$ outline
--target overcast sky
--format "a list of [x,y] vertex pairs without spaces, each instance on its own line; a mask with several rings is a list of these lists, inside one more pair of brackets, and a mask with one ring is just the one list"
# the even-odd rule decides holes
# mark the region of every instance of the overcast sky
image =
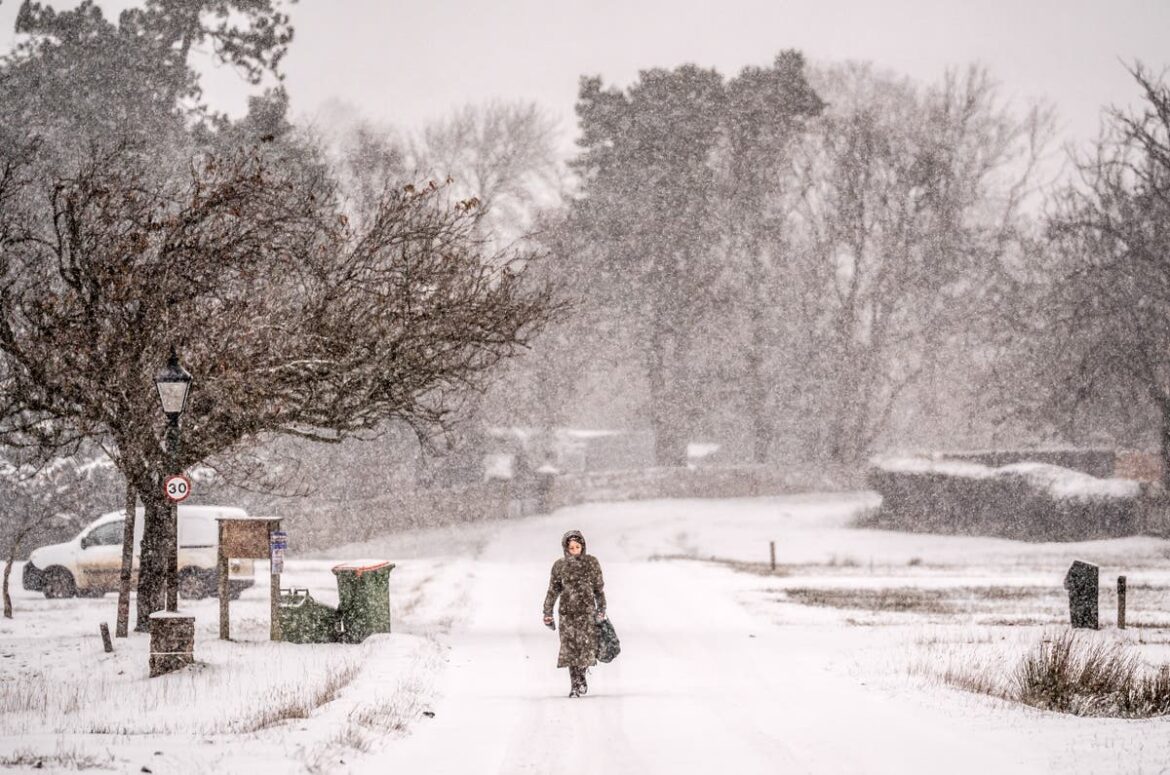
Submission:
[[[733,76],[743,65],[767,65],[781,49],[798,48],[813,61],[865,60],[924,81],[936,80],[947,67],[982,61],[1002,83],[1006,94],[1022,104],[1029,98],[1047,99],[1058,108],[1062,139],[1083,143],[1095,137],[1102,105],[1133,103],[1137,93],[1121,62],[1140,60],[1160,72],[1170,64],[1170,0],[720,0],[714,3],[679,0],[410,0],[303,0],[291,7],[297,36],[284,66],[295,113],[311,116],[330,110],[331,97],[352,105],[364,116],[410,128],[462,104],[494,98],[533,100],[547,106],[571,132],[578,77],[600,74],[608,85],[627,86],[642,69],[694,62]],[[235,113],[242,109],[244,89],[234,72],[222,70],[206,74],[205,89],[212,106]],[[11,47],[17,0],[0,0],[0,46]],[[110,16],[133,2],[102,0]]]

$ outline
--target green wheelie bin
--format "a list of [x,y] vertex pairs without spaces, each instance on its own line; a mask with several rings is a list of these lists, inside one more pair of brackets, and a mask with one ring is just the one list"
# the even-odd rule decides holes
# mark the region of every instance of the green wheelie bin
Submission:
[[339,641],[340,620],[337,610],[312,598],[307,589],[281,590],[278,609],[283,641],[302,644],[313,643],[330,643]]
[[358,560],[337,565],[332,569],[337,579],[339,595],[339,613],[341,625],[340,641],[348,643],[361,643],[372,633],[390,633],[391,627],[389,596],[389,574],[396,565],[384,560]]

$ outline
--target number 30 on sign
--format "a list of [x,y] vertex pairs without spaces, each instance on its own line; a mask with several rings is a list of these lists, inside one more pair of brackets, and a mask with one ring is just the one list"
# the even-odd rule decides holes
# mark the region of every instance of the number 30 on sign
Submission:
[[175,475],[167,478],[164,482],[164,489],[166,497],[173,502],[180,502],[188,498],[191,493],[191,483],[189,479],[182,475]]

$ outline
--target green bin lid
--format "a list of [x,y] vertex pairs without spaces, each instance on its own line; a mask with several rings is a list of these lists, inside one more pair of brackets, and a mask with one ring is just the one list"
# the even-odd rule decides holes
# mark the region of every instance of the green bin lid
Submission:
[[343,572],[352,572],[359,576],[364,573],[379,570],[388,567],[393,567],[389,561],[376,559],[364,559],[351,561],[334,566],[332,570],[335,574]]

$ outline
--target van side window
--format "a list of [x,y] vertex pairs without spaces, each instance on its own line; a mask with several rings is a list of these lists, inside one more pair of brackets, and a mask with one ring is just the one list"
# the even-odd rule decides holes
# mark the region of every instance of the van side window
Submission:
[[123,535],[124,521],[117,521],[104,524],[94,529],[87,535],[86,539],[89,546],[98,546],[117,545],[122,543]]

